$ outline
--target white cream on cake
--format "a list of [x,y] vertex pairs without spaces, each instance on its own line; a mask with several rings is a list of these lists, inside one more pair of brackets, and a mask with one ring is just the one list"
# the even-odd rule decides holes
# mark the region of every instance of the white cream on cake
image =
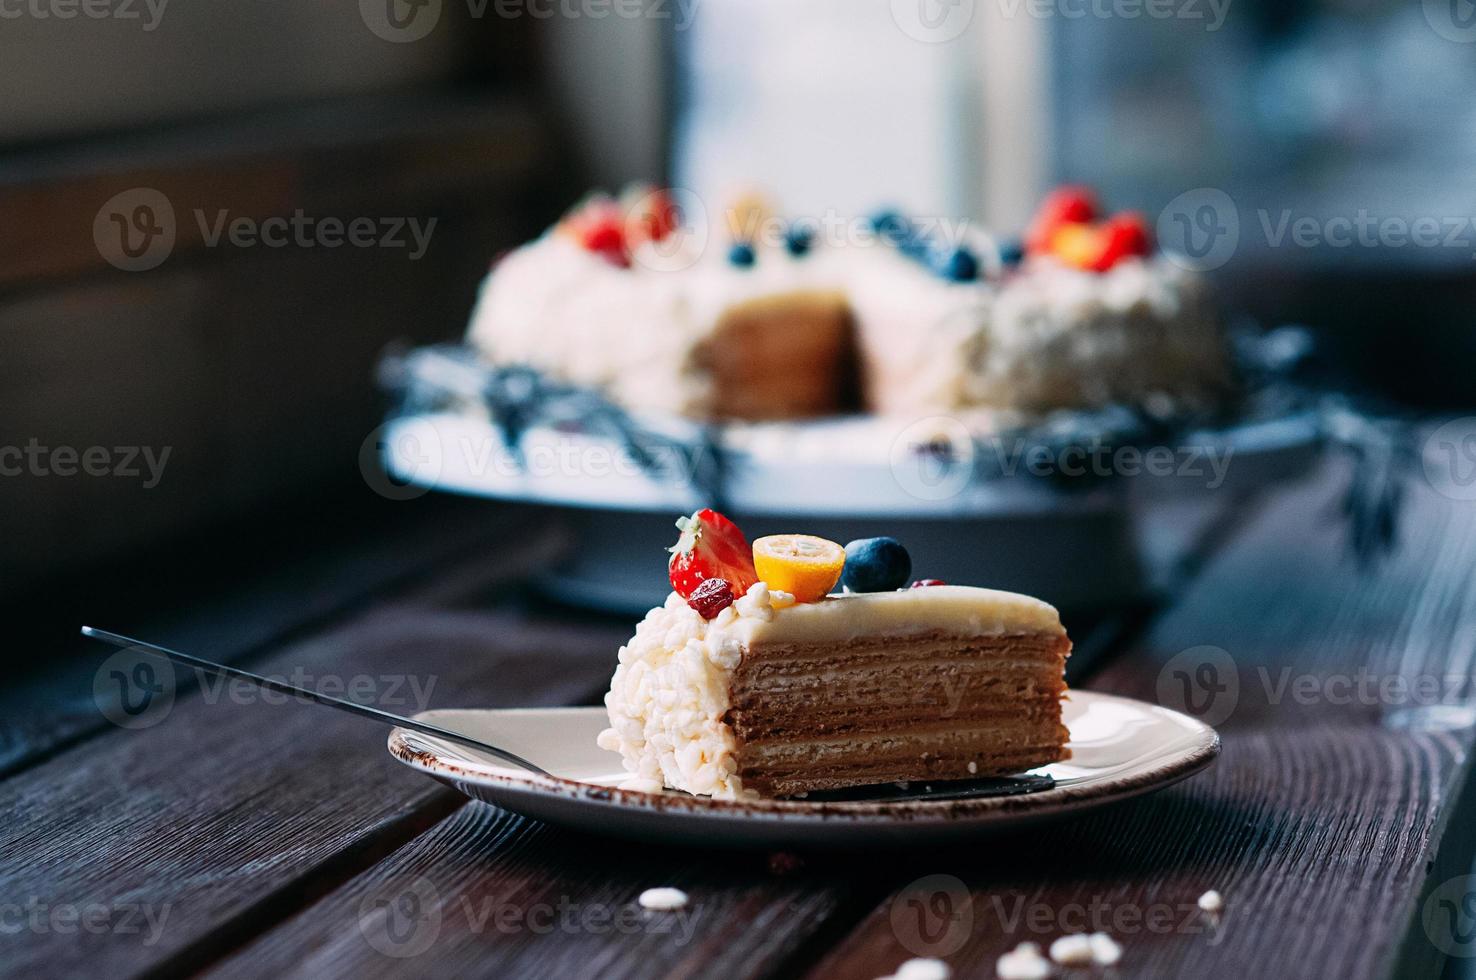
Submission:
[[[628,409],[744,421],[808,417],[846,412],[848,391],[860,385],[864,410],[914,418],[937,413],[1018,412],[1030,418],[1058,409],[1089,409],[1122,402],[1164,412],[1212,406],[1233,388],[1217,307],[1203,278],[1160,256],[1129,255],[1098,271],[1074,266],[1052,254],[1033,253],[1017,266],[980,268],[956,275],[876,237],[849,243],[817,241],[801,256],[772,241],[756,244],[748,264],[730,262],[727,239],[680,234],[633,248],[624,268],[557,228],[505,257],[484,283],[467,338],[494,364],[528,364],[560,379],[600,389]],[[961,243],[970,256],[996,252],[988,238],[974,236]],[[932,254],[950,254],[946,242],[934,241]],[[785,398],[801,388],[814,397]],[[729,333],[737,319],[748,329]],[[801,343],[834,335],[842,340]]]
[[793,597],[759,583],[708,622],[674,592],[639,623],[634,637],[619,650],[619,662],[605,700],[611,726],[598,737],[601,748],[619,752],[629,776],[623,787],[652,792],[668,787],[729,800],[747,795],[737,772],[737,740],[724,717],[731,706],[728,697],[733,676],[748,648],[754,644],[833,643],[842,646],[860,638],[906,637],[936,630],[966,638],[1062,630],[1057,610],[1038,599],[1007,592],[959,586],[939,586],[891,592],[836,595],[815,603],[796,604]]

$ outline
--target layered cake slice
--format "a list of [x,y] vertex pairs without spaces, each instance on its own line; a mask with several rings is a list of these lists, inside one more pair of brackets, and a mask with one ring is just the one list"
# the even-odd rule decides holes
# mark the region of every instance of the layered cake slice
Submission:
[[[757,540],[749,564],[742,534],[720,515],[705,510],[688,519],[672,562],[673,591],[663,606],[650,611],[623,649],[606,701],[611,723],[599,743],[622,754],[630,788],[655,791],[665,787],[724,798],[792,796],[810,791],[919,780],[949,780],[1018,773],[1066,757],[1067,732],[1061,721],[1064,664],[1072,646],[1053,607],[1030,597],[980,588],[925,584],[900,589],[910,574],[904,550],[890,538],[858,541],[845,548],[822,539],[789,535]],[[842,575],[847,591],[830,595]]]

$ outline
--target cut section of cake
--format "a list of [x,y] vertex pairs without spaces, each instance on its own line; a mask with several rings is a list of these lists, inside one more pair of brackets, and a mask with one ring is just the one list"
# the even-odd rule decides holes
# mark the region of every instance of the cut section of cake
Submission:
[[825,596],[806,603],[761,581],[715,610],[707,595],[722,592],[725,581],[704,581],[689,600],[674,590],[663,606],[650,611],[624,647],[606,700],[611,726],[600,737],[601,746],[621,753],[630,788],[655,792],[664,787],[723,798],[792,796],[812,791],[921,780],[955,780],[1018,773],[1066,758],[1068,733],[1061,721],[1065,661],[1072,647],[1055,608],[1035,598],[987,589],[946,585]]

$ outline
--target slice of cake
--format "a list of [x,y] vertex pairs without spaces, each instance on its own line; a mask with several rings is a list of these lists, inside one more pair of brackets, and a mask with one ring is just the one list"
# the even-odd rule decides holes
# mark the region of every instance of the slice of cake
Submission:
[[[606,700],[612,726],[599,737],[601,746],[621,753],[631,788],[655,791],[665,787],[724,798],[792,796],[810,791],[918,780],[948,780],[1017,773],[1068,757],[1061,715],[1064,663],[1072,647],[1055,609],[1035,598],[987,589],[941,585],[899,588],[910,573],[901,546],[887,538],[856,542],[846,548],[814,537],[785,535],[755,541],[756,566],[742,560],[747,544],[735,526],[712,511],[689,517],[672,560],[673,591],[663,606],[650,611],[624,647]],[[876,591],[828,594],[844,572],[846,584]]]

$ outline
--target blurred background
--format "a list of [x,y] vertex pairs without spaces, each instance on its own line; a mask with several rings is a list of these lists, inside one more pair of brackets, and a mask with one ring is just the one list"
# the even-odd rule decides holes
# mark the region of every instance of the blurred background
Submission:
[[[20,604],[106,562],[137,568],[146,548],[170,558],[262,547],[265,523],[291,539],[376,519],[386,502],[363,473],[384,408],[373,369],[384,346],[458,337],[490,259],[543,229],[588,189],[651,179],[718,196],[738,185],[765,185],[791,210],[859,212],[886,201],[1017,229],[1047,188],[1065,180],[1094,183],[1114,208],[1139,208],[1220,282],[1230,311],[1265,325],[1308,323],[1362,386],[1426,409],[1470,404],[1476,355],[1476,182],[1467,166],[1476,142],[1476,11],[1468,0],[327,0],[310,3],[0,0],[0,59],[8,85],[0,107],[0,444],[49,460],[47,473],[0,480],[0,593]],[[298,215],[372,221],[374,244],[250,240],[230,234],[232,222]],[[110,478],[86,478],[87,451],[105,449]],[[140,476],[119,475],[130,447]]]

